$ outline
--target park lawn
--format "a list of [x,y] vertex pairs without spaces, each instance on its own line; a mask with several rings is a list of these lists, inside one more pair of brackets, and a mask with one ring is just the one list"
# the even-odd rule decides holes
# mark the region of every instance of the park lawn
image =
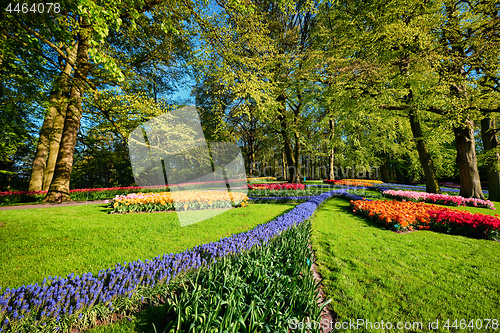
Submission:
[[[333,299],[329,306],[337,320],[343,322],[360,318],[374,322],[423,322],[425,327],[429,320],[434,321],[438,318],[441,329],[447,319],[475,319],[500,319],[500,313],[500,243],[489,240],[480,240],[428,231],[420,231],[404,234],[399,234],[380,227],[363,218],[352,213],[348,201],[332,197],[317,212],[313,222],[312,243],[317,259],[318,271],[324,279],[323,283],[327,298]],[[496,214],[493,210],[467,207],[459,207],[468,211]],[[361,329],[355,332],[373,331]]]
[[232,234],[246,231],[256,226],[267,222],[293,208],[296,204],[252,204],[247,206],[229,210],[208,220],[184,227],[180,227],[176,214],[172,212],[152,213],[108,214],[104,205],[90,205],[0,211],[0,243],[2,247],[0,254],[0,287],[18,287],[24,284],[41,283],[44,278],[50,276],[66,276],[71,273],[80,274],[89,272],[96,273],[100,270],[114,267],[118,263],[150,259],[162,254],[177,253],[197,245],[219,240]]

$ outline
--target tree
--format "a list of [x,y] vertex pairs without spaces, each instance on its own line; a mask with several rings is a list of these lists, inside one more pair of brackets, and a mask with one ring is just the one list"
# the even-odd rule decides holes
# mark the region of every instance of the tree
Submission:
[[[5,18],[6,12],[2,10],[0,17],[2,24],[0,31],[0,116],[2,120],[0,127],[1,138],[0,143],[0,176],[2,187],[8,187],[15,182],[17,186],[24,185],[24,169],[27,165],[26,161],[32,153],[31,147],[34,136],[33,128],[37,126],[36,119],[40,117],[40,108],[45,102],[46,82],[53,75],[52,71],[48,71],[45,67],[46,60],[39,54],[30,52],[24,48],[20,48],[18,42],[8,37],[7,29],[17,35],[22,33]],[[31,39],[28,43],[34,47],[38,44]]]
[[[32,179],[32,188],[38,188],[42,186],[43,175],[45,170],[45,187],[48,183],[52,172],[47,166],[53,165],[53,161],[56,154],[52,153],[47,164],[47,153],[50,145],[54,153],[57,149],[58,131],[61,137],[52,179],[46,201],[60,201],[69,200],[69,182],[80,123],[84,111],[82,100],[88,94],[92,95],[98,100],[101,85],[115,86],[126,78],[119,66],[121,60],[105,38],[118,33],[124,19],[132,31],[136,25],[136,21],[146,15],[142,14],[160,1],[149,1],[140,5],[134,2],[122,1],[105,2],[86,0],[80,0],[76,2],[64,1],[54,8],[57,12],[23,16],[7,14],[7,20],[14,30],[2,30],[5,38],[16,42],[18,46],[43,57],[58,73],[55,77],[50,97],[51,102],[39,138],[39,147],[34,165]],[[175,31],[175,27],[166,20],[161,23],[164,31]],[[54,127],[54,119],[60,120],[64,117],[64,126],[58,126],[58,121]],[[14,29],[23,33],[15,35]],[[168,6],[165,1],[162,6]],[[61,115],[58,119],[55,114]]]

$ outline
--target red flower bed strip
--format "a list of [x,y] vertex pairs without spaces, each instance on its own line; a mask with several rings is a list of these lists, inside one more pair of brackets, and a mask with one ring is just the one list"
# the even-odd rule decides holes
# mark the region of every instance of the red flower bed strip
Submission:
[[430,217],[430,229],[435,231],[466,236],[475,238],[500,239],[500,219],[494,216],[478,213],[474,214],[470,212],[451,209],[447,209],[445,210],[430,210],[427,212]]
[[251,190],[257,189],[270,190],[304,190],[306,185],[302,184],[285,183],[283,184],[272,183],[270,184],[249,184],[248,187]]

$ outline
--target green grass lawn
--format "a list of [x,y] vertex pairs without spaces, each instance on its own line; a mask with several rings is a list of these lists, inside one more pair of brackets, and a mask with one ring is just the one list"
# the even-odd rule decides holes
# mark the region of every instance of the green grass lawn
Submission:
[[[426,326],[429,320],[440,320],[440,328],[447,319],[500,319],[500,242],[473,239],[437,233],[430,231],[418,231],[406,234],[398,234],[380,227],[352,213],[346,200],[334,198],[328,201],[319,209],[313,222],[313,245],[318,261],[318,270],[324,279],[323,283],[327,297],[333,299],[330,307],[339,321],[355,320],[359,318],[372,321],[411,322],[423,322]],[[496,214],[494,210],[466,207],[460,208],[487,214]],[[373,331],[360,329],[355,332]]]
[[2,249],[0,253],[0,286],[4,289],[8,287],[17,287],[24,284],[39,283],[47,276],[66,276],[71,273],[80,274],[88,272],[96,273],[102,269],[112,268],[118,263],[149,259],[165,253],[177,253],[194,246],[218,240],[225,237],[248,230],[258,225],[269,221],[294,207],[294,204],[252,204],[245,207],[230,210],[208,220],[185,227],[180,227],[176,214],[171,212],[130,214],[108,214],[103,205],[92,205],[0,211],[0,242]]

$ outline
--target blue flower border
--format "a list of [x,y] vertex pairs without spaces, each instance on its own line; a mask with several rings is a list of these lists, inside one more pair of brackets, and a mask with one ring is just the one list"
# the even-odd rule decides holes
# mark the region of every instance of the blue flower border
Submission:
[[113,268],[102,270],[95,276],[90,272],[79,276],[73,273],[64,278],[55,276],[44,279],[41,285],[37,283],[12,289],[8,288],[0,295],[0,315],[5,319],[0,324],[0,331],[8,328],[10,322],[20,321],[24,318],[29,316],[40,322],[52,319],[59,321],[61,316],[72,315],[78,313],[80,318],[83,311],[99,303],[105,304],[112,308],[112,301],[116,298],[122,296],[130,298],[140,286],[153,288],[158,283],[167,283],[182,272],[197,268],[217,262],[217,259],[251,249],[254,246],[261,246],[267,244],[270,240],[289,228],[293,226],[308,220],[323,201],[333,196],[339,196],[351,200],[357,200],[362,198],[347,192],[345,188],[331,191],[312,197],[306,202],[298,205],[288,212],[265,224],[260,225],[251,230],[224,238],[218,241],[200,245],[177,254],[165,254],[149,260],[118,264]]

